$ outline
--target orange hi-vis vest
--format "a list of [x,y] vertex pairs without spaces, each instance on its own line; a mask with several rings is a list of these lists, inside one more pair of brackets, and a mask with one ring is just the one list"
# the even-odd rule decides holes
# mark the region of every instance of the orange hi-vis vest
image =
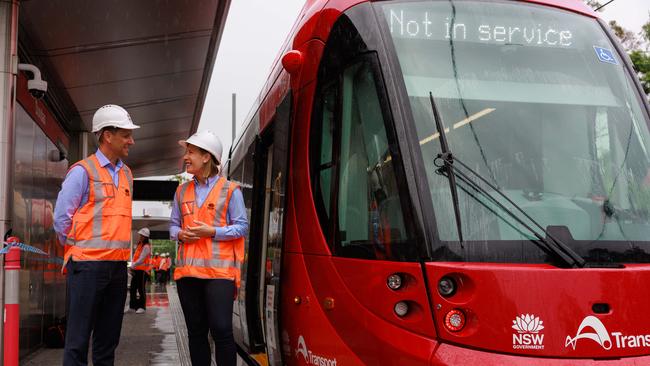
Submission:
[[[222,241],[209,237],[205,237],[193,242],[179,243],[174,274],[174,281],[184,277],[193,277],[207,279],[233,279],[238,288],[240,284],[241,265],[244,257],[244,237],[231,240]],[[227,226],[226,220],[229,202],[234,190],[238,189],[238,185],[220,176],[200,208],[197,206],[195,196],[195,182],[191,181],[179,186],[176,192],[176,201],[179,205],[182,229],[192,226],[196,226],[195,220],[217,227]]]
[[74,164],[70,169],[78,165],[85,169],[89,178],[89,188],[88,201],[76,211],[72,218],[71,228],[67,236],[63,268],[71,258],[75,261],[128,261],[130,256],[130,249],[132,214],[132,199],[133,179],[130,169],[124,164],[119,171],[119,183],[117,188],[108,170],[101,166],[95,154]]
[[160,270],[167,271],[171,266],[171,260],[168,256],[167,258],[162,259],[159,268]]
[[[151,269],[151,255],[149,255],[144,261],[143,263],[138,265],[134,267],[135,270],[150,271]],[[148,244],[144,244],[142,245],[138,245],[135,252],[133,257],[133,261],[137,261],[140,257],[143,250],[145,246],[151,246]]]
[[152,268],[154,271],[159,270],[160,265],[161,261],[161,257],[157,256],[152,256],[151,259]]

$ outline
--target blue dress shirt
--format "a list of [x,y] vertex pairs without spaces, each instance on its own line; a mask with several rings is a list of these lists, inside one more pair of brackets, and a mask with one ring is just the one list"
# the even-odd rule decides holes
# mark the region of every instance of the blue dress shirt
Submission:
[[[89,191],[89,178],[85,169],[81,166],[76,166],[68,171],[55,205],[54,216],[54,229],[58,237],[61,245],[65,244],[66,238],[71,226],[72,218],[77,209],[83,206],[88,201]],[[119,172],[123,165],[122,161],[118,160],[116,165],[113,165],[107,157],[98,149],[95,154],[97,157],[101,167],[107,169],[111,176],[116,187],[119,185]]]
[[[235,189],[230,197],[226,219],[227,225],[223,227],[215,227],[215,234],[214,238],[218,240],[230,240],[242,237],[247,235],[249,226],[247,217],[247,213],[242,194],[240,189]],[[218,180],[219,175],[207,179],[206,184],[201,184],[195,177],[194,180],[195,187],[196,205],[201,207],[210,192]],[[170,239],[178,241],[178,234],[181,230],[181,217],[179,209],[179,205],[176,195],[174,195],[174,201],[172,207],[170,229]],[[209,225],[212,223],[205,223]]]

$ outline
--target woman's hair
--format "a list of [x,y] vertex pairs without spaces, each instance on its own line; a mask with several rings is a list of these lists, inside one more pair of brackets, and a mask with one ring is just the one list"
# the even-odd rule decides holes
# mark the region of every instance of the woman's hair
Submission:
[[210,155],[210,160],[204,165],[203,170],[201,173],[202,174],[202,178],[206,178],[211,177],[218,174],[220,170],[220,164],[212,154],[202,148],[198,147],[198,148],[202,154],[206,154]]
[[149,239],[148,237],[142,236],[142,243],[145,244],[149,244]]

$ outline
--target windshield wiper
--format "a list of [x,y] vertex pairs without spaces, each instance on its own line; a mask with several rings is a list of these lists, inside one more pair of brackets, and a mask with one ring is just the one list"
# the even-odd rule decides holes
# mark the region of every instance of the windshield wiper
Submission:
[[[449,173],[447,177],[448,177],[453,204],[459,240],[462,248],[463,246],[463,240],[460,210],[458,199],[457,185],[455,179],[456,173],[455,175],[453,164],[453,159],[451,164],[445,164],[444,168]],[[446,135],[442,121],[439,115],[431,91],[430,94],[430,99],[436,125],[439,132],[442,152],[442,154],[452,157],[452,155],[447,144]]]
[[[460,213],[458,201],[456,178],[466,184],[474,190],[486,197],[500,208],[513,219],[533,234],[539,241],[531,240],[549,255],[553,254],[560,259],[570,267],[584,267],[585,261],[582,257],[561,241],[551,234],[531,217],[496,186],[461,161],[452,154],[448,146],[444,126],[437,109],[432,93],[430,91],[430,99],[433,115],[440,137],[442,151],[435,159],[444,161],[442,165],[437,165],[440,173],[449,179],[457,222],[457,228],[459,231],[459,236],[461,239]],[[542,236],[534,229],[527,224],[512,210],[507,207],[488,192],[469,176],[459,169],[454,167],[454,163],[458,163],[461,167],[486,184],[514,207],[547,236]],[[470,196],[485,205],[485,204],[474,196],[470,194]]]

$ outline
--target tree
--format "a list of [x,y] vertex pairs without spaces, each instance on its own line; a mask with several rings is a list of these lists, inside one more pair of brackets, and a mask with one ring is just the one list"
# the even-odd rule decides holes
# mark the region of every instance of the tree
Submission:
[[641,40],[637,36],[637,35],[630,31],[625,29],[614,20],[609,22],[610,27],[614,33],[619,39],[624,48],[629,52],[639,49],[641,46]]
[[629,54],[635,69],[646,94],[650,94],[650,57],[647,51],[638,50],[634,50]]

